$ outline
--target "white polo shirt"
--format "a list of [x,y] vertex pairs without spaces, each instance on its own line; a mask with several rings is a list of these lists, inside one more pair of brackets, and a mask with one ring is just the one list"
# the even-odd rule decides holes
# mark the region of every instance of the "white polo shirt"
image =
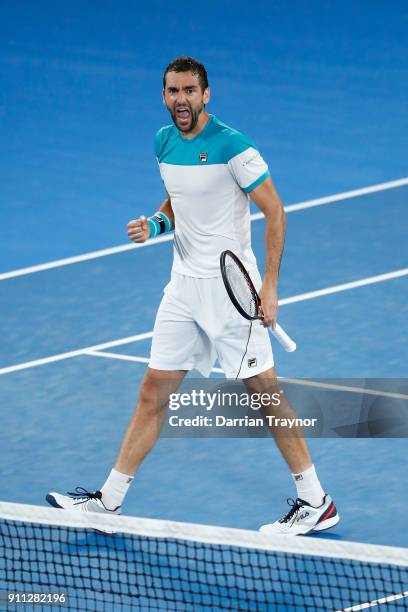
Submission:
[[224,124],[211,114],[208,122],[200,133],[192,139],[183,139],[175,125],[165,126],[155,136],[155,151],[162,179],[170,197],[175,219],[174,254],[173,271],[188,276],[208,278],[220,275],[219,259],[222,251],[228,249],[236,253],[248,268],[252,268],[257,264],[251,247],[249,193],[269,176],[268,167],[256,147],[246,136]]

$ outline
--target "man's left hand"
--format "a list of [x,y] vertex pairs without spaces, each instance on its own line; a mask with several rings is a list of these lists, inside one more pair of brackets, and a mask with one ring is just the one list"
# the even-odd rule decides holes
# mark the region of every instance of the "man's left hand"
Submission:
[[266,327],[275,325],[277,317],[278,305],[278,299],[277,290],[275,286],[271,283],[265,280],[264,281],[261,288],[259,293],[261,300],[261,311],[263,315],[262,325]]

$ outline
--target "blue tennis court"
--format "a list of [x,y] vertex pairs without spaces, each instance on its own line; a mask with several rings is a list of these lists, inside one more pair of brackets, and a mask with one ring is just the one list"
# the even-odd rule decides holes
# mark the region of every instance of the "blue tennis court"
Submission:
[[[42,504],[44,493],[54,487],[70,490],[75,482],[90,488],[103,479],[113,460],[135,402],[138,384],[146,367],[144,362],[134,362],[134,357],[147,360],[155,312],[169,272],[172,244],[168,242],[4,280],[0,288],[3,294],[1,391],[4,410],[1,446],[4,457],[3,499]],[[288,213],[289,239],[282,274],[281,300],[299,297],[281,307],[280,319],[297,339],[299,349],[295,354],[285,354],[278,345],[274,346],[279,375],[291,377],[403,377],[405,372],[405,344],[402,332],[406,315],[405,292],[407,270],[401,275],[359,286],[359,281],[404,270],[404,232],[400,220],[408,188],[401,187]],[[279,509],[282,500],[289,494],[287,471],[271,440],[162,440],[142,467],[127,504],[127,514],[215,524],[254,529]],[[341,538],[400,545],[403,534],[403,497],[397,494],[404,475],[405,439],[332,439],[309,441],[324,482],[328,482],[335,498],[340,500],[343,522],[336,531]],[[372,241],[380,231],[384,203],[390,211],[389,238],[378,250],[344,258],[344,250],[360,253],[363,240]],[[262,257],[262,221],[253,221],[253,240]],[[380,485],[383,510],[381,514],[368,501],[374,498]],[[331,288],[327,295],[307,298],[306,293]],[[333,288],[347,282],[357,286],[334,292]],[[361,520],[360,511],[370,511],[371,521]],[[323,239],[341,233],[345,240]],[[350,466],[357,462],[361,469],[350,473]],[[88,353],[103,343],[97,355]],[[324,270],[319,267],[319,257],[325,262]],[[138,280],[129,287],[129,277]]]
[[[287,209],[286,247],[281,269],[279,320],[297,341],[298,351],[287,355],[275,342],[274,351],[278,376],[296,378],[407,378],[406,330],[408,276],[406,142],[407,47],[404,25],[408,10],[404,2],[354,5],[300,2],[293,11],[283,1],[256,8],[243,3],[208,3],[197,20],[183,2],[170,11],[166,3],[155,1],[139,10],[133,3],[104,3],[97,11],[78,2],[58,8],[46,1],[35,7],[24,2],[7,9],[1,24],[4,115],[0,152],[2,239],[0,246],[0,368],[2,501],[41,505],[48,490],[69,491],[79,484],[92,491],[106,479],[131,414],[149,355],[155,314],[171,269],[173,241],[156,239],[137,249],[126,243],[126,222],[157,207],[164,195],[153,151],[153,133],[169,120],[159,98],[163,67],[181,51],[196,56],[207,65],[214,96],[208,110],[251,136],[260,147]],[[254,530],[282,513],[285,499],[293,494],[289,473],[271,439],[161,439],[141,468],[126,502],[125,514]],[[325,538],[407,547],[404,486],[406,478],[407,440],[403,438],[351,439],[310,439],[310,448],[321,479],[338,505],[342,523]],[[253,207],[252,240],[261,270],[264,256],[264,224]]]

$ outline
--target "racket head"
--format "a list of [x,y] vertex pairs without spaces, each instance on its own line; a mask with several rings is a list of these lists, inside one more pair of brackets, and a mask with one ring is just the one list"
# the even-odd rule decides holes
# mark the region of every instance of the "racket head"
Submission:
[[231,300],[235,307],[242,316],[248,320],[252,320],[261,319],[260,310],[261,301],[247,270],[238,257],[231,250],[226,250],[221,253],[220,262],[221,273],[226,290]]

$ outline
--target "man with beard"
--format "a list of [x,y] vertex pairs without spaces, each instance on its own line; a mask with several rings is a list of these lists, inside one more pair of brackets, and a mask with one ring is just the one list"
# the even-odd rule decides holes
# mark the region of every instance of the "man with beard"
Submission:
[[[184,55],[168,65],[163,76],[163,101],[174,122],[158,131],[155,140],[155,150],[167,196],[158,211],[148,219],[141,218],[128,224],[128,237],[138,244],[174,228],[174,259],[172,273],[156,317],[149,365],[141,385],[138,405],[129,425],[114,467],[100,490],[93,493],[78,488],[75,494],[49,493],[46,500],[53,506],[95,512],[119,514],[123,501],[137,469],[156,442],[170,394],[176,391],[187,372],[194,369],[208,377],[217,356],[228,378],[243,378],[249,393],[268,392],[271,397],[279,389],[267,327],[276,321],[278,302],[277,292],[278,276],[285,235],[285,212],[271,180],[267,165],[254,144],[241,133],[229,127],[207,112],[206,105],[211,98],[205,66]],[[330,528],[340,521],[335,505],[322,488],[311,460],[302,432],[299,427],[290,437],[274,428],[272,434],[292,474],[297,490],[297,497],[288,513],[279,520],[261,529],[267,533],[301,534]],[[224,288],[219,266],[220,253],[228,248],[236,253],[248,269],[260,292],[264,322],[251,325],[235,310]],[[266,226],[266,265],[262,281],[251,246],[249,195],[264,214]],[[281,394],[281,405],[273,411],[277,417],[294,413]]]

